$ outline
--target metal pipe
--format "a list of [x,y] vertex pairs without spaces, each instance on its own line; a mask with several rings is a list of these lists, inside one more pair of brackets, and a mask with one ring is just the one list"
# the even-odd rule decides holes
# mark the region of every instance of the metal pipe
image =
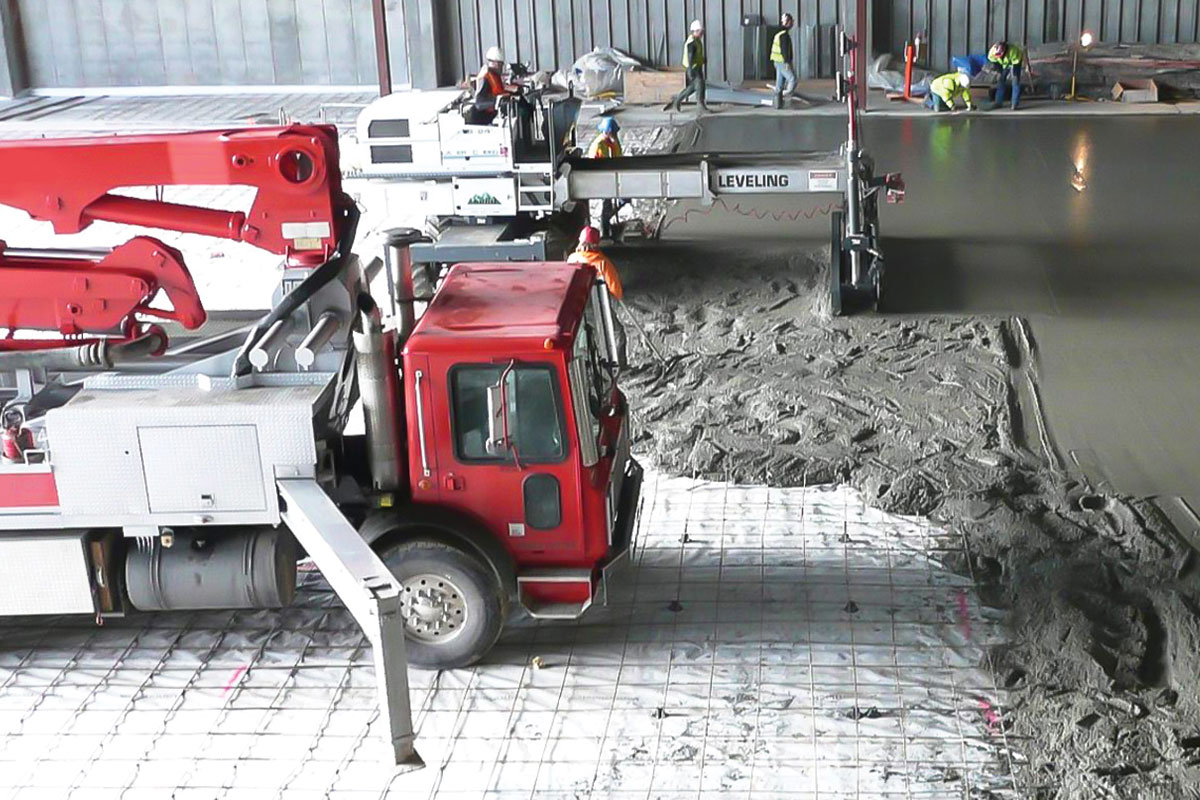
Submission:
[[[857,90],[860,83],[865,85],[865,81],[860,81],[858,74],[858,57],[861,43],[853,40],[847,43],[847,52],[843,62],[843,67],[853,84],[846,92],[848,136],[846,147],[847,184],[846,189],[846,232],[848,237],[857,237],[861,232],[861,200],[859,188],[859,162],[860,156],[858,106],[859,94]],[[849,250],[851,283],[856,289],[862,284],[862,253],[856,246]],[[848,59],[848,71],[846,63]]]
[[315,362],[317,351],[321,350],[339,330],[341,323],[340,317],[332,312],[325,312],[320,317],[317,322],[296,349],[295,354],[295,359],[299,367],[304,370],[310,369]]
[[395,361],[395,335],[384,333],[378,308],[369,295],[364,294],[359,297],[359,328],[353,332],[353,341],[357,356],[356,363],[358,390],[363,405],[369,458],[373,488],[380,492],[396,491],[401,486],[401,453],[398,423],[398,379]]
[[267,331],[258,341],[250,351],[249,359],[254,368],[261,371],[267,367],[271,359],[271,351],[279,342],[282,337],[282,333],[286,325],[286,320],[281,319],[274,322]]
[[0,257],[16,259],[35,259],[81,261],[101,261],[112,253],[112,249],[101,248],[83,249],[55,249],[13,248],[0,249]]
[[389,288],[393,305],[392,310],[397,319],[397,331],[398,341],[403,345],[415,325],[415,315],[414,300],[415,296],[410,245],[426,238],[420,231],[410,228],[398,228],[387,231],[386,257]]

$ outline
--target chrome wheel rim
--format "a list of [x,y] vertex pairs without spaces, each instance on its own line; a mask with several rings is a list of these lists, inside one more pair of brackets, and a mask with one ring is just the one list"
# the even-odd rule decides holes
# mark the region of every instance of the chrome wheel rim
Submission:
[[405,631],[410,638],[420,642],[437,644],[447,642],[460,634],[468,618],[468,608],[461,589],[445,576],[426,573],[412,576],[401,581],[401,612],[404,619]]

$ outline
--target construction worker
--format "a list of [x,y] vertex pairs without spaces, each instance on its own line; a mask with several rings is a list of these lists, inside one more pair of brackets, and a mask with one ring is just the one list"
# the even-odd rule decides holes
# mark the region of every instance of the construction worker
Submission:
[[498,46],[490,46],[485,55],[485,63],[476,77],[476,88],[473,105],[469,108],[466,117],[467,124],[490,125],[497,113],[497,98],[514,93],[511,88],[506,86],[503,81],[503,70],[505,66],[505,54]]
[[[598,133],[588,148],[587,157],[592,159],[613,158],[618,158],[622,156],[622,148],[618,135],[620,127],[616,119],[609,117],[603,117],[598,124]],[[614,199],[603,199],[601,208],[600,229],[602,238],[611,238],[611,224],[619,208],[619,202]]]
[[1012,89],[1011,110],[1017,110],[1021,91],[1021,76],[1023,68],[1028,62],[1027,54],[1021,47],[1015,44],[999,41],[992,45],[988,53],[988,64],[997,71],[999,77],[993,94],[993,108],[1004,104],[1008,84],[1011,82]]
[[793,44],[790,32],[794,24],[793,16],[786,12],[782,14],[780,23],[782,28],[774,37],[770,54],[770,59],[776,72],[775,95],[775,108],[783,108],[785,99],[791,96],[794,90],[796,82],[795,74],[792,66],[793,56]]
[[704,31],[702,23],[698,20],[693,20],[690,26],[690,34],[685,43],[683,52],[682,63],[686,70],[687,84],[668,107],[680,112],[683,101],[694,94],[701,109],[705,112],[709,111],[706,101],[706,61],[703,37]]
[[961,98],[964,102],[967,110],[973,110],[974,106],[969,91],[971,79],[965,72],[955,72],[942,75],[932,80],[925,103],[927,107],[939,112],[956,109],[956,99]]
[[612,310],[617,362],[620,367],[626,367],[626,335],[617,313],[618,307],[623,298],[623,288],[614,263],[599,249],[600,233],[595,227],[587,226],[580,231],[577,248],[567,259],[569,263],[582,264],[590,264],[596,271],[597,275],[605,284],[609,293],[613,299]]
[[616,119],[612,117],[602,117],[597,126],[598,134],[592,141],[587,152],[587,157],[592,159],[622,157],[622,149],[618,134],[620,127]]

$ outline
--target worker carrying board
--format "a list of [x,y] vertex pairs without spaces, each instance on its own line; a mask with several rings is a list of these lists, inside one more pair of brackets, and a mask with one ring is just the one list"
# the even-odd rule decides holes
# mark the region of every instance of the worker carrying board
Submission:
[[974,106],[970,94],[970,78],[965,72],[955,72],[938,76],[931,81],[928,94],[925,102],[925,106],[937,112],[943,112],[949,110],[956,110],[956,101],[960,99],[964,102],[966,110],[973,110]]
[[785,98],[790,98],[795,88],[796,78],[792,64],[794,56],[791,30],[794,24],[793,16],[786,12],[781,15],[780,23],[782,30],[778,31],[772,41],[770,59],[774,67],[776,75],[775,90],[775,108],[780,109],[784,108]]
[[503,79],[503,72],[505,65],[505,54],[498,46],[490,46],[486,52],[484,65],[477,76],[473,105],[468,107],[465,119],[466,124],[488,125],[495,119],[497,112],[497,99],[503,96],[514,94],[513,88],[505,85]]
[[[993,108],[1004,104],[1008,88],[1011,83],[1011,110],[1017,110],[1021,92],[1021,80],[1023,69],[1029,66],[1028,56],[1025,50],[1016,44],[1000,41],[991,46],[988,53],[988,65],[998,73],[998,80],[993,93]],[[1029,73],[1032,78],[1032,70],[1030,66]]]
[[[616,119],[604,116],[599,122],[597,127],[598,133],[589,146],[586,153],[588,159],[620,158],[623,154],[619,134],[620,127]],[[602,201],[599,223],[600,233],[603,238],[611,238],[613,224],[621,204],[618,199],[609,198]]]
[[682,110],[682,103],[695,94],[697,105],[705,112],[710,110],[706,103],[706,62],[705,47],[703,38],[704,30],[702,23],[698,20],[693,20],[690,26],[689,35],[684,45],[682,63],[686,71],[687,84],[666,108],[678,111]]
[[[570,263],[591,265],[596,271],[598,276],[605,284],[615,307],[619,308],[623,297],[623,288],[614,263],[599,249],[600,233],[595,227],[587,226],[580,231],[577,249],[566,259]],[[618,365],[623,368],[627,366],[626,351],[626,336],[624,328],[615,310],[612,315],[616,350],[616,357]]]

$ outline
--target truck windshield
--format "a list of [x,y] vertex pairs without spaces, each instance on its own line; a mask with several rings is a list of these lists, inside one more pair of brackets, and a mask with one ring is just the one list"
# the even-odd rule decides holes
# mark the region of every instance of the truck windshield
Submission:
[[[564,459],[566,450],[562,422],[561,405],[555,373],[549,365],[518,365],[509,371],[505,380],[505,391],[510,438],[522,462],[556,462]],[[488,387],[498,383],[507,365],[483,365],[458,365],[451,370],[451,389],[453,401],[453,422],[456,453],[460,461],[513,462],[513,451],[494,455],[487,452],[486,446],[489,430],[487,395]]]

